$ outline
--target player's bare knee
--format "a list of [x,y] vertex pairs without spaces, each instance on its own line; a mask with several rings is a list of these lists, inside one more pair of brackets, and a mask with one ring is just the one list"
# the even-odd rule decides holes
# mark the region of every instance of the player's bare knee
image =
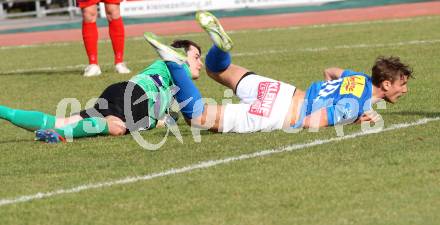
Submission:
[[205,105],[204,111],[203,112],[200,116],[190,119],[186,119],[187,124],[193,127],[199,128],[200,129],[204,129],[213,131],[218,132],[218,131],[220,127],[223,108],[222,106],[212,105]]
[[202,116],[199,117],[191,119],[186,119],[187,124],[192,127],[202,129],[209,129],[205,127],[203,121]]
[[211,77],[211,78],[218,77],[221,72],[214,72],[210,70],[206,67],[206,71],[207,75]]
[[110,135],[115,136],[121,136],[125,134],[126,132],[126,128],[122,127],[113,127],[109,128],[109,131]]
[[110,135],[115,136],[120,136],[125,134],[126,132],[126,128],[120,124],[116,122],[110,122],[109,124],[108,122],[109,130]]
[[125,124],[120,118],[113,116],[107,116],[106,119],[109,130],[109,134],[113,136],[120,136],[125,134],[127,129],[126,130]]
[[120,14],[120,12],[119,5],[111,4],[107,4],[105,8],[106,16],[108,21],[110,21],[118,19],[121,17]]
[[187,125],[192,126],[192,125],[197,126],[194,121],[194,123],[193,124],[193,119],[185,118],[185,121]]
[[84,10],[83,8],[82,15],[83,21],[87,23],[94,22],[96,22],[97,18],[97,9],[95,8],[85,8]]
[[203,116],[204,118],[203,113],[202,115],[189,119],[191,118],[185,118],[185,123],[186,121],[187,125],[200,128],[203,124],[203,119],[204,121]]
[[119,13],[111,13],[106,15],[108,21],[116,20],[120,18],[121,17]]

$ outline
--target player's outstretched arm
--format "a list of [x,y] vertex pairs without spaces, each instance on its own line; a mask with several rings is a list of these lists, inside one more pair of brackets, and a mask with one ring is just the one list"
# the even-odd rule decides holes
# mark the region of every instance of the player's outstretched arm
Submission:
[[380,120],[382,119],[380,115],[376,111],[370,110],[372,111],[367,111],[362,114],[355,122],[359,124],[363,122],[372,122],[376,123]]

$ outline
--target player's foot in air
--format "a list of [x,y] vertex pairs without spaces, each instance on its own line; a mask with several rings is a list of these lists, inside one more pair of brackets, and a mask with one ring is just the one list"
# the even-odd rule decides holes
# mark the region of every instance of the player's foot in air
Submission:
[[215,45],[222,50],[227,52],[231,50],[233,46],[233,43],[231,39],[226,33],[220,23],[218,19],[212,14],[206,11],[198,11],[196,14],[196,20],[200,25],[210,36]]
[[129,74],[131,72],[129,68],[127,67],[125,63],[121,62],[122,63],[117,63],[115,66],[115,71],[120,74]]
[[165,44],[163,44],[159,37],[154,34],[149,32],[144,32],[144,37],[150,45],[154,47],[156,51],[159,55],[164,61],[169,61],[174,62],[180,65],[185,64],[187,59],[186,54],[183,49],[180,49],[174,48]]
[[49,129],[45,130],[42,129],[35,131],[35,140],[38,141],[42,141],[48,143],[53,143],[66,142],[65,138],[64,138],[59,134],[53,130]]
[[91,64],[89,65],[85,68],[83,76],[88,77],[99,76],[101,74],[101,70],[99,66],[100,65],[95,64]]

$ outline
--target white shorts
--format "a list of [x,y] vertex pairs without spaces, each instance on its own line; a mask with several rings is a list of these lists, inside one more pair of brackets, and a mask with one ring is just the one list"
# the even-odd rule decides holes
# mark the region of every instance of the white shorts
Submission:
[[238,84],[236,90],[236,94],[241,100],[239,104],[229,104],[225,105],[222,132],[225,133],[229,132],[244,133],[260,131],[268,131],[282,129],[287,114],[296,88],[293,86],[276,80],[253,74],[244,77]]

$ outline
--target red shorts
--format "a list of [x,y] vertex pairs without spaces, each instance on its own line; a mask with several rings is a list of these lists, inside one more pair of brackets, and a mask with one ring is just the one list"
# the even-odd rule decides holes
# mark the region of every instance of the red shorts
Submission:
[[85,8],[89,6],[99,4],[97,3],[102,2],[106,4],[119,4],[124,0],[77,0],[77,4],[79,8]]

